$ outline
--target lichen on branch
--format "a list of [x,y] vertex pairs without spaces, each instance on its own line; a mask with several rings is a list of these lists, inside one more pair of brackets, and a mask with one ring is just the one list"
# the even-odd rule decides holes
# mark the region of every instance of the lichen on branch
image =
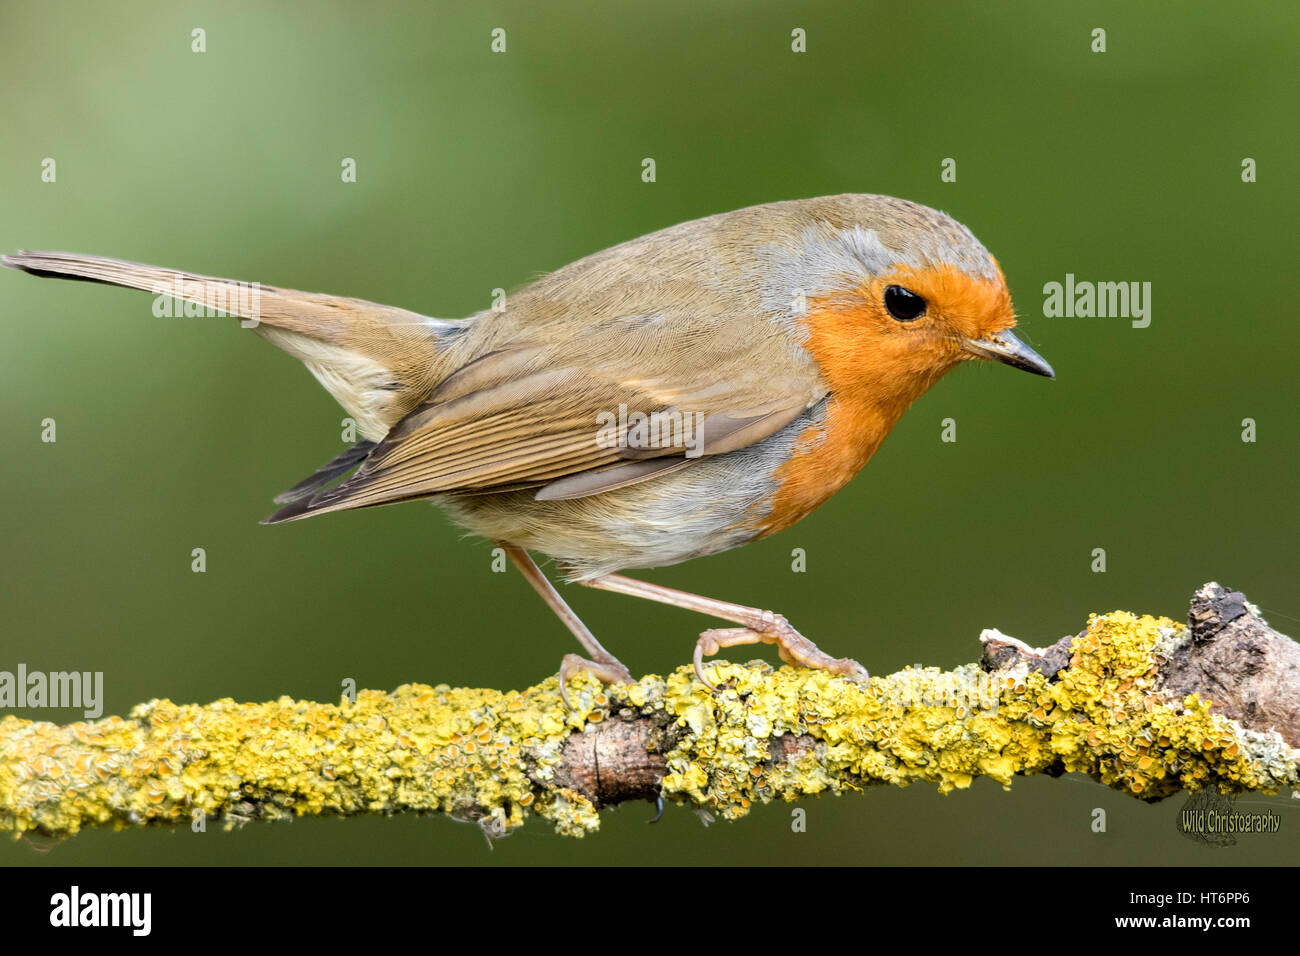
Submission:
[[479,822],[489,833],[504,834],[537,813],[563,834],[578,836],[598,829],[600,808],[626,800],[662,798],[735,820],[757,803],[926,781],[949,793],[984,775],[1008,787],[1016,775],[1080,773],[1141,799],[1159,799],[1182,790],[1275,791],[1298,785],[1300,758],[1289,729],[1248,728],[1200,692],[1169,694],[1162,668],[1185,659],[1197,635],[1172,619],[1118,612],[1092,617],[1084,631],[1043,652],[993,634],[984,662],[948,670],[910,668],[860,684],[819,671],[717,661],[708,666],[722,693],[712,695],[687,667],[621,687],[603,687],[584,677],[570,683],[573,710],[563,708],[554,677],[520,693],[407,684],[390,693],[369,690],[334,705],[290,699],[248,704],[225,699],[201,707],[156,700],[136,707],[129,717],[61,725],[8,716],[0,720],[0,828],[62,837],[95,825],[189,824],[198,814],[227,825],[310,814],[440,812]]

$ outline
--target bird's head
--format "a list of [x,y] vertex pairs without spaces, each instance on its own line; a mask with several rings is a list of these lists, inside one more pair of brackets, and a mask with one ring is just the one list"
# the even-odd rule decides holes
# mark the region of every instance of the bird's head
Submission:
[[1015,316],[1006,282],[996,261],[964,226],[944,214],[924,206],[884,196],[847,195],[800,203],[786,240],[769,246],[768,265],[775,263],[787,289],[797,283],[804,296],[790,315],[833,390],[843,396],[858,393],[896,398],[904,407],[953,367],[970,359],[992,360],[1054,379],[1052,366],[1011,332]]

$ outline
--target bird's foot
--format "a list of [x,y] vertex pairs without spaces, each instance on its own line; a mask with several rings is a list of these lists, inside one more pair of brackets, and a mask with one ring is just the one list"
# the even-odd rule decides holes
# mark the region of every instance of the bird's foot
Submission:
[[870,678],[866,668],[851,658],[834,658],[819,649],[816,645],[793,628],[783,616],[769,611],[757,613],[749,626],[732,628],[710,629],[701,633],[694,654],[694,669],[699,680],[714,693],[720,692],[706,677],[703,667],[703,657],[714,655],[723,648],[747,644],[764,643],[776,645],[781,659],[788,664],[824,670],[862,682]]
[[561,697],[566,709],[572,709],[567,690],[567,681],[575,675],[583,673],[589,674],[605,684],[629,684],[633,682],[630,672],[622,663],[612,656],[606,656],[596,660],[591,660],[576,654],[568,654],[563,657],[559,673],[559,688]]

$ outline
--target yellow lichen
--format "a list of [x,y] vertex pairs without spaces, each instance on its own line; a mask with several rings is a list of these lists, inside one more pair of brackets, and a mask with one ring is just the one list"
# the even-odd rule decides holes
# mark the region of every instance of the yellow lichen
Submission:
[[1146,800],[1184,789],[1273,790],[1297,783],[1296,754],[1276,736],[1246,732],[1195,696],[1169,703],[1156,694],[1156,651],[1162,641],[1178,640],[1185,632],[1171,620],[1118,612],[1094,617],[1074,645],[1070,666],[1052,681],[1021,666],[988,678],[972,664],[948,672],[909,668],[860,686],[822,671],[714,661],[709,673],[722,692],[713,696],[687,668],[613,689],[581,676],[569,685],[573,710],[563,708],[554,677],[521,693],[407,684],[390,693],[366,690],[335,705],[292,700],[240,705],[227,698],[202,707],[154,700],[121,717],[63,726],[8,717],[0,719],[0,829],[67,835],[85,826],[188,822],[199,811],[227,823],[325,813],[439,811],[479,822],[490,834],[507,833],[535,813],[550,820],[559,833],[579,836],[599,827],[598,809],[587,795],[555,783],[566,737],[620,714],[650,718],[664,733],[662,795],[735,820],[757,803],[862,789],[871,784],[929,782],[945,793],[968,787],[980,775],[1009,786],[1014,776],[1058,769],[1083,774]]

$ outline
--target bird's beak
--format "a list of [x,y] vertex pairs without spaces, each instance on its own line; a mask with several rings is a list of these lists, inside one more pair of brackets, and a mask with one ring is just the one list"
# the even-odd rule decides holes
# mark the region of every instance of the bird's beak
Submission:
[[995,360],[1016,368],[1054,379],[1054,371],[1047,361],[1008,330],[999,332],[980,340],[968,339],[961,344],[964,350],[976,357]]

